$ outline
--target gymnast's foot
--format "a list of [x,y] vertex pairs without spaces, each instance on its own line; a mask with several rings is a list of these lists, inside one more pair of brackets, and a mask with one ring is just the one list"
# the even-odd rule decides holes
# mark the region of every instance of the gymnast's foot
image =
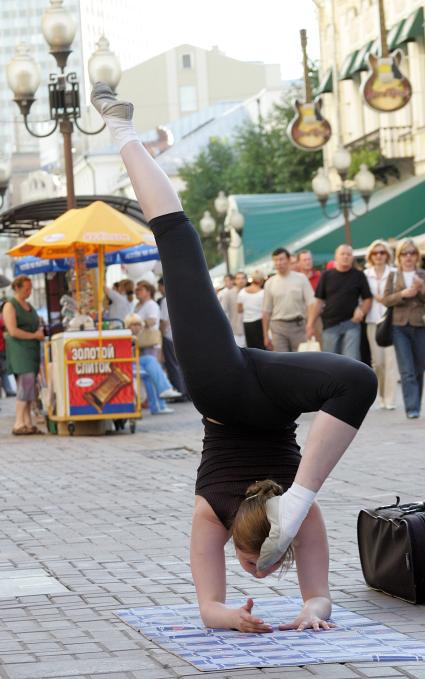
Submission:
[[290,488],[281,496],[274,496],[266,501],[266,512],[271,526],[268,538],[263,543],[257,565],[258,571],[265,571],[271,566],[278,562],[285,553],[296,536],[314,501],[317,493],[301,486],[294,482]]
[[111,134],[112,140],[120,152],[124,146],[130,142],[141,142],[137,133],[134,127],[132,120],[133,112],[134,108],[132,103],[123,101],[116,101],[116,95],[106,83],[100,82],[96,82],[93,88],[91,96],[91,101],[93,105],[103,118]]
[[131,122],[133,114],[134,108],[132,102],[117,101],[116,96],[117,96],[107,84],[103,82],[96,82],[91,93],[91,101],[93,105],[103,118],[114,118],[122,121],[126,120]]

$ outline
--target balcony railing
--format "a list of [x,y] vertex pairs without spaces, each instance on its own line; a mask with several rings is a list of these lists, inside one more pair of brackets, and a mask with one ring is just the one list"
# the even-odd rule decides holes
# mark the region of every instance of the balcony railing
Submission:
[[379,149],[383,157],[387,159],[410,158],[414,156],[413,147],[412,127],[408,126],[398,126],[396,127],[381,127],[373,131],[346,144],[346,147],[353,150],[363,147],[367,147],[375,149]]

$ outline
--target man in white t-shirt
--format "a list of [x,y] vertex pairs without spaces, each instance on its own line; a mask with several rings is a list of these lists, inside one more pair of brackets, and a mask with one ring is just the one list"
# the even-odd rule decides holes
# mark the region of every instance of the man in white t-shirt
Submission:
[[[272,254],[273,262],[277,273],[266,282],[264,290],[263,313],[263,328],[264,344],[266,348],[276,351],[287,352],[297,351],[300,343],[306,341],[306,322],[308,311],[315,302],[313,290],[307,278],[304,274],[290,270],[290,253],[284,248],[278,248]],[[271,329],[272,339],[268,336]]]
[[160,321],[160,310],[158,304],[153,298],[155,293],[155,289],[153,285],[147,281],[142,280],[137,283],[135,290],[136,298],[138,300],[133,311],[141,318],[144,328],[157,330],[159,339],[156,343],[151,346],[141,349],[142,353],[153,355],[158,358],[161,348],[159,327]]

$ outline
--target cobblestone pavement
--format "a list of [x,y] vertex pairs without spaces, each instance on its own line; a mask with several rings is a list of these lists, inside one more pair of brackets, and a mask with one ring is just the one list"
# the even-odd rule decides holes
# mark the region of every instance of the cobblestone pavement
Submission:
[[[61,583],[65,591],[47,595],[25,595],[0,599],[0,676],[4,679],[56,679],[64,677],[127,679],[167,679],[201,674],[193,667],[155,646],[116,618],[112,612],[118,608],[149,605],[193,603],[196,599],[188,562],[188,546],[194,482],[201,444],[201,423],[191,404],[176,404],[174,416],[145,416],[133,437],[128,432],[97,438],[11,437],[13,399],[0,401],[1,470],[0,517],[0,570],[24,575],[27,570],[44,569]],[[392,502],[396,493],[406,501],[423,497],[424,461],[423,420],[407,421],[400,408],[394,412],[372,410],[362,430],[320,494],[320,502],[326,518],[331,546],[331,586],[335,602],[425,641],[425,607],[416,607],[367,589],[362,577],[357,552],[355,527],[358,508]],[[364,663],[220,672],[204,675],[215,678],[288,677],[292,679],[353,679],[357,677],[405,677],[425,679],[425,663],[398,666]],[[256,582],[240,569],[229,546],[228,596],[252,595],[256,597],[298,593],[294,572],[280,581],[276,576]],[[303,441],[311,416],[306,416],[300,423],[299,438]]]

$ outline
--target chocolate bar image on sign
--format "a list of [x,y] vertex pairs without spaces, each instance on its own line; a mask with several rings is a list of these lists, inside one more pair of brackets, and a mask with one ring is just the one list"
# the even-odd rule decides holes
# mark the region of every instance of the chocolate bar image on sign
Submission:
[[103,413],[104,406],[113,399],[114,396],[125,386],[131,383],[131,378],[124,372],[120,368],[113,366],[110,374],[92,390],[84,393],[84,399],[91,405],[101,414]]

